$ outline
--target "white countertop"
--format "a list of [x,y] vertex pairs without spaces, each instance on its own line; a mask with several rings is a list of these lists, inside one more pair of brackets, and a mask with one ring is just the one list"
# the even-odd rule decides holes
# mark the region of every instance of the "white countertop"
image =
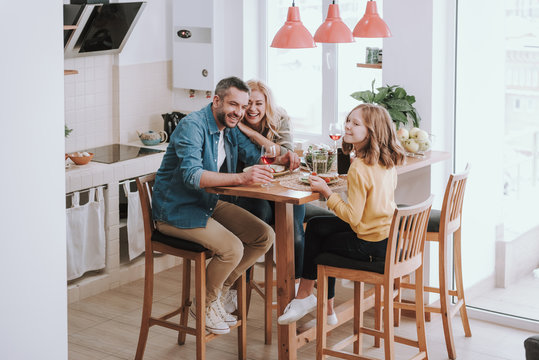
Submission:
[[[69,159],[65,161],[71,165],[65,169],[66,189],[66,193],[117,182],[157,171],[161,163],[164,152],[162,152],[110,164],[99,163],[92,161],[85,165],[75,165]],[[124,144],[140,147],[165,150],[169,143],[164,143],[154,146],[145,146],[139,141]]]

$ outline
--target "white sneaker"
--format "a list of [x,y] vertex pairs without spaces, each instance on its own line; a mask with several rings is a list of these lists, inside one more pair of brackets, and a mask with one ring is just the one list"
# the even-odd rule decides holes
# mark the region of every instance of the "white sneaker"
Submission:
[[294,299],[289,303],[285,309],[283,314],[278,318],[278,324],[282,325],[286,325],[294,322],[300,319],[308,313],[312,311],[316,308],[317,304],[317,298],[312,294],[306,298],[302,299]]
[[226,334],[230,332],[230,328],[223,320],[215,310],[215,304],[219,302],[216,300],[211,303],[209,307],[206,308],[206,312],[205,316],[206,316],[205,322],[206,322],[205,326],[207,331],[216,334]]
[[331,313],[333,314],[327,315],[327,325],[336,325],[338,323],[338,319],[335,312]]
[[229,314],[234,312],[237,308],[237,290],[231,289],[229,289],[223,296],[222,294],[220,298],[224,309]]
[[220,297],[210,305],[213,309],[221,318],[228,326],[234,326],[237,324],[237,320],[236,316],[232,315],[226,311],[223,307],[222,301]]

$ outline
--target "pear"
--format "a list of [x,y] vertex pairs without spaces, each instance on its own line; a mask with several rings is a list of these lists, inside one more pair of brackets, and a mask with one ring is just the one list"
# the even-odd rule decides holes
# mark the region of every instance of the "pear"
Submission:
[[419,144],[413,139],[408,139],[404,141],[403,145],[406,151],[410,152],[411,153],[416,153],[419,149]]
[[429,136],[427,132],[423,130],[420,130],[415,133],[415,139],[421,141],[427,141]]
[[421,129],[416,127],[412,128],[409,132],[409,137],[412,138],[416,138],[416,134],[420,131],[421,131]]
[[424,140],[426,141],[418,141],[419,147],[419,151],[428,151],[430,149],[431,145],[430,141],[428,140]]
[[404,128],[400,128],[397,132],[397,137],[402,143],[405,139],[406,141],[409,137],[409,133],[408,130]]

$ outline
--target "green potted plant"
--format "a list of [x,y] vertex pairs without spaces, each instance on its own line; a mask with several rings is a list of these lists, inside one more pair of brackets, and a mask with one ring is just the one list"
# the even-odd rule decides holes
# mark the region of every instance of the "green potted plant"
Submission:
[[397,129],[408,124],[411,120],[413,127],[419,127],[421,119],[417,111],[413,105],[416,101],[414,95],[408,95],[406,91],[402,87],[395,85],[376,88],[377,92],[375,92],[374,86],[375,80],[373,80],[371,86],[372,90],[368,90],[355,92],[350,96],[365,103],[375,103],[386,108],[395,124]]
[[73,129],[68,128],[67,125],[64,125],[64,129],[65,131],[64,136],[67,138],[73,130]]

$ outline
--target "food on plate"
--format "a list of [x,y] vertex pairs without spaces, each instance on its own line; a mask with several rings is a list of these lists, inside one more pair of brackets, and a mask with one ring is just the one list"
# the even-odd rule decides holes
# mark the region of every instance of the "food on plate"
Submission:
[[[331,184],[336,182],[337,180],[338,182],[339,177],[338,175],[328,174],[318,174],[315,172],[311,172],[310,175],[317,176],[324,180],[326,183]],[[300,181],[307,184],[310,184],[309,177],[307,176],[305,176],[300,178]]]
[[286,170],[286,167],[282,165],[270,165],[271,171],[274,173],[278,173],[282,172]]
[[[283,175],[287,173],[288,173],[287,168],[283,165],[271,164],[273,165],[269,165],[271,171],[274,175],[275,176]],[[251,167],[250,165],[249,167],[245,167],[243,170],[243,172],[247,172]]]
[[338,176],[334,175],[320,175],[319,177],[323,179],[326,183],[330,183],[330,182],[338,180]]

